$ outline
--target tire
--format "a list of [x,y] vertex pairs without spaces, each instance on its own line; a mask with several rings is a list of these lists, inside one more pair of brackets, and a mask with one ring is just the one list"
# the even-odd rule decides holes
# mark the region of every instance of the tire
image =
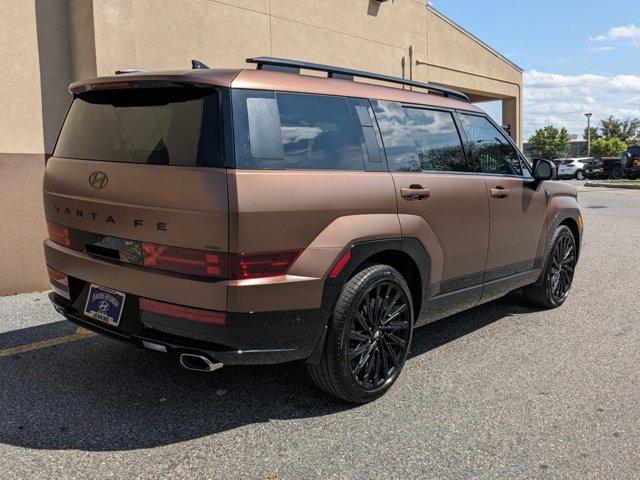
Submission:
[[571,287],[577,261],[577,243],[572,231],[566,225],[561,225],[554,233],[547,252],[543,271],[539,280],[534,284],[524,287],[523,292],[526,301],[531,304],[540,307],[549,309],[558,307],[563,304],[567,297]]
[[586,175],[584,170],[579,169],[579,170],[576,171],[574,177],[578,180],[584,180],[586,179]]
[[612,170],[611,177],[614,179],[618,180],[623,178],[624,176],[624,172],[621,166],[617,166]]
[[631,155],[627,153],[626,153],[621,156],[621,165],[623,169],[628,169],[632,167],[633,165],[633,160]]
[[320,362],[316,365],[306,365],[313,381],[320,389],[347,402],[362,404],[377,399],[389,390],[400,374],[410,348],[413,328],[413,308],[411,294],[406,281],[398,271],[387,265],[376,264],[365,268],[345,283],[329,321],[324,349]]
[[627,174],[627,178],[630,180],[636,180],[638,177],[638,172],[630,172],[628,173]]

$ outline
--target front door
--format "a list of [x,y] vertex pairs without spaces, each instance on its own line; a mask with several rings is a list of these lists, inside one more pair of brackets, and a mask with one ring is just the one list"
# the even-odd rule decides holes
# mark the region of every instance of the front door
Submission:
[[461,113],[460,118],[467,138],[469,162],[473,170],[483,175],[490,209],[490,238],[484,280],[488,285],[484,288],[483,301],[497,297],[514,288],[521,277],[538,266],[541,261],[536,261],[536,252],[540,237],[544,232],[544,224],[546,213],[546,196],[543,188],[534,182],[526,165],[522,160],[517,150],[507,139],[502,130],[483,116]]
[[433,320],[478,304],[482,291],[482,282],[489,240],[489,206],[483,176],[469,173],[454,112],[399,104],[394,102],[373,102],[383,139],[389,167],[396,188],[399,216],[403,237],[416,237],[422,242],[431,259],[430,291],[435,297],[421,317],[421,321]]

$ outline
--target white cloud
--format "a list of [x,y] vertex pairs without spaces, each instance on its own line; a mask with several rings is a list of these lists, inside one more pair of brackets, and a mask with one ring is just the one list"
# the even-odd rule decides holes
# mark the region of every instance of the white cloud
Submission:
[[640,75],[627,75],[607,76],[591,74],[571,75],[564,75],[534,70],[524,73],[524,131],[526,139],[537,129],[549,124],[567,127],[570,132],[581,135],[586,125],[585,112],[593,113],[592,124],[596,124],[604,117],[614,115],[623,118],[640,118]]
[[615,26],[610,28],[606,33],[598,35],[594,37],[589,37],[589,41],[594,42],[609,41],[630,40],[635,45],[640,45],[640,28],[633,23],[623,26]]
[[615,50],[615,48],[611,46],[600,46],[602,47],[597,47],[591,48],[586,51],[589,53],[598,53],[610,51]]

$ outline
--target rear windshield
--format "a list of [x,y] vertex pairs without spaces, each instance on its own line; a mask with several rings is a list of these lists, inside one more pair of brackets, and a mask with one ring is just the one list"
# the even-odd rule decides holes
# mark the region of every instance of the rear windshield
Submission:
[[162,165],[197,166],[222,166],[221,143],[221,129],[218,94],[214,89],[176,87],[178,88],[131,89],[96,91],[84,93],[74,99],[60,134],[54,155],[60,157],[91,160]]

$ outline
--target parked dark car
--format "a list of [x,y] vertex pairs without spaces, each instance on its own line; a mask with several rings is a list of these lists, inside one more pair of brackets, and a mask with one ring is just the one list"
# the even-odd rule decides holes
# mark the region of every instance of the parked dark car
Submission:
[[602,157],[595,159],[591,159],[584,162],[586,177],[591,178],[619,179],[623,178],[625,174],[621,164],[621,160],[616,157]]
[[626,177],[633,180],[637,179],[640,174],[640,146],[633,146],[628,148],[628,150],[622,154],[620,162],[623,170]]

